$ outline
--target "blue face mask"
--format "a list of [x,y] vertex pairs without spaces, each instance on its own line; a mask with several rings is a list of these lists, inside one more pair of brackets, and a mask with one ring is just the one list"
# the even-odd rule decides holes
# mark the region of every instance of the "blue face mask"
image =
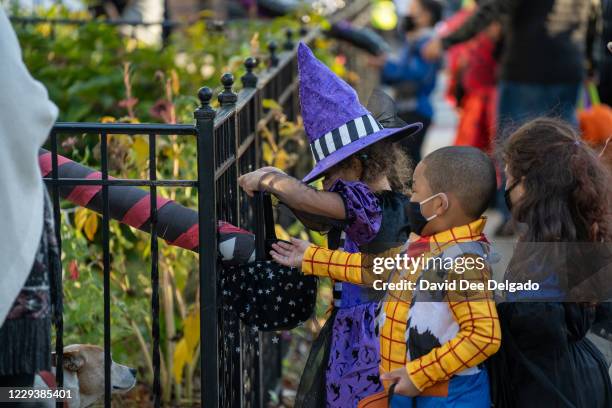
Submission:
[[437,217],[437,214],[427,217],[423,216],[421,209],[422,205],[426,203],[436,197],[440,195],[444,196],[446,203],[445,208],[448,208],[448,199],[445,193],[437,193],[424,200],[420,202],[415,202],[411,201],[409,204],[407,215],[411,225],[411,230],[415,233],[420,236],[423,230],[427,223]]

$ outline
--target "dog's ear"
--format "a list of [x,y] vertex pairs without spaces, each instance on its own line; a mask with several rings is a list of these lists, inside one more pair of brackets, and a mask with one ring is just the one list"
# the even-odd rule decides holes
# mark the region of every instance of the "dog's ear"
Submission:
[[[64,352],[63,357],[63,365],[64,369],[74,372],[78,372],[82,367],[85,363],[85,357],[81,354],[79,350],[73,350],[75,351]],[[53,353],[53,365],[56,366],[56,362],[55,353]]]

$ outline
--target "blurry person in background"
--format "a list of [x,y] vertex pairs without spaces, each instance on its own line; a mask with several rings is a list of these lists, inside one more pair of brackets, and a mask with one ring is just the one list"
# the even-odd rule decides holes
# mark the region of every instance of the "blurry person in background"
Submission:
[[[122,19],[128,21],[134,21],[146,23],[162,23],[165,19],[165,9],[163,0],[129,0],[121,14]],[[160,24],[154,24],[152,25],[125,25],[121,27],[121,32],[125,35],[139,40],[148,45],[161,45],[163,26]]]
[[[447,77],[447,87],[445,91],[445,99],[453,107],[458,108],[465,90],[461,85],[460,78],[460,74],[466,61],[464,55],[469,42],[454,45],[445,51],[445,59],[444,70]],[[448,15],[437,27],[438,35],[445,36],[459,28],[474,12],[476,3],[475,1],[469,1],[460,9],[456,12]]]
[[[32,77],[23,62],[17,38],[4,11],[0,5],[0,90],[0,172],[2,178],[0,188],[0,387],[32,387],[37,371],[49,371],[51,367],[51,319],[62,315],[58,305],[51,311],[52,301],[57,299],[57,284],[61,285],[60,254],[53,227],[52,208],[43,183],[38,162],[38,150],[47,138],[59,111],[50,99],[44,86]],[[1,406],[22,406],[17,403],[8,403]]]
[[[444,17],[448,17],[456,13],[462,9],[465,6],[466,0],[446,0],[446,6],[444,10]],[[469,0],[466,1],[469,2]]]
[[[437,35],[425,46],[424,55],[431,61],[437,61],[445,49],[473,38],[496,21],[504,24],[504,50],[501,62],[500,81],[498,87],[498,125],[497,134],[502,140],[522,123],[539,116],[555,116],[576,124],[575,114],[579,91],[585,75],[587,28],[592,13],[599,13],[599,0],[483,0],[474,14],[460,28],[445,36]],[[499,188],[497,201],[505,221],[498,231],[498,235],[509,235],[513,233],[509,220],[510,213],[503,203],[503,189]]]
[[[483,31],[470,40],[452,47],[447,52],[446,68],[449,78],[448,82],[447,99],[456,109],[459,120],[454,144],[476,147],[486,152],[491,152],[495,133],[498,63],[497,59],[500,47],[501,27],[500,23],[494,22]],[[478,1],[467,3],[463,9],[446,20],[440,26],[440,34],[450,33],[458,27],[476,11]]]
[[120,20],[132,23],[145,23],[141,25],[137,24],[125,24],[120,26],[121,33],[127,37],[133,38],[148,45],[161,45],[162,41],[162,35],[164,27],[160,24],[169,18],[165,7],[164,0],[102,0],[89,6],[95,17],[104,16],[112,20]]
[[[605,49],[603,51],[599,69],[599,94],[602,102],[609,106],[612,106],[612,52]],[[602,0],[602,19],[603,23],[602,30],[602,48],[605,48],[607,43],[612,40],[612,0]]]
[[437,0],[410,0],[408,12],[403,21],[403,25],[405,33],[404,42],[397,58],[392,59],[385,55],[370,60],[373,65],[381,68],[381,83],[394,87],[399,117],[408,123],[423,122],[423,130],[401,142],[415,164],[421,160],[421,148],[428,128],[431,124],[433,115],[433,107],[430,99],[436,84],[436,78],[441,65],[439,60],[426,61],[422,54],[423,46],[433,37],[433,27],[442,19],[443,5]]

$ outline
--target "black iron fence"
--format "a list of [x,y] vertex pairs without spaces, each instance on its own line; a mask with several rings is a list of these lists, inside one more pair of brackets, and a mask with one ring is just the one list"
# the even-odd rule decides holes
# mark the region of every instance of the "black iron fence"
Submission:
[[[206,87],[199,90],[200,105],[194,112],[195,124],[56,123],[50,135],[51,173],[45,180],[50,189],[53,202],[57,239],[61,246],[60,226],[61,222],[60,202],[62,189],[77,186],[101,186],[102,248],[104,315],[104,337],[105,407],[111,407],[111,353],[112,349],[110,221],[112,216],[109,206],[109,191],[118,186],[143,186],[150,191],[149,209],[151,304],[152,329],[153,401],[156,408],[161,405],[160,313],[157,188],[196,188],[198,193],[200,318],[200,405],[208,408],[227,407],[264,407],[267,403],[270,391],[279,389],[282,370],[281,342],[272,342],[272,335],[241,327],[230,330],[222,305],[219,288],[220,263],[217,254],[217,220],[224,220],[248,230],[253,230],[255,215],[246,195],[238,188],[238,176],[262,166],[259,126],[266,125],[276,137],[278,132],[273,113],[263,109],[263,99],[272,99],[280,105],[289,120],[295,120],[298,113],[298,93],[296,47],[290,33],[279,48],[275,43],[270,44],[266,70],[258,76],[254,72],[258,61],[250,57],[245,61],[246,73],[242,78],[243,88],[238,95],[233,92],[234,77],[227,73],[220,79],[223,89],[218,95],[219,107],[216,111],[211,105],[213,91]],[[61,178],[58,169],[58,144],[61,135],[98,136],[100,143],[100,178]],[[156,145],[158,137],[171,135],[197,139],[197,178],[193,180],[158,180],[156,172],[157,164]],[[125,137],[148,134],[149,154],[149,173],[147,179],[117,179],[109,176],[109,136]],[[61,320],[56,323],[57,366],[62,368],[63,324]],[[364,0],[354,4],[337,18],[347,18],[362,11],[368,2]],[[301,29],[300,40],[309,43],[320,33],[315,30],[308,32]],[[58,369],[57,382],[62,385],[62,371]]]

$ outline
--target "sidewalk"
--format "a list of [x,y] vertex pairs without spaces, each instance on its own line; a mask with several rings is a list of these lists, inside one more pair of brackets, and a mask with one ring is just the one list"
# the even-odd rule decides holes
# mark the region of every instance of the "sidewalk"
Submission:
[[433,95],[434,115],[434,120],[431,126],[423,147],[423,153],[427,154],[439,148],[450,145],[454,142],[456,128],[458,123],[458,119],[453,107],[450,106],[445,99],[444,95],[447,85],[447,78],[445,74],[440,74],[438,80],[436,88]]

